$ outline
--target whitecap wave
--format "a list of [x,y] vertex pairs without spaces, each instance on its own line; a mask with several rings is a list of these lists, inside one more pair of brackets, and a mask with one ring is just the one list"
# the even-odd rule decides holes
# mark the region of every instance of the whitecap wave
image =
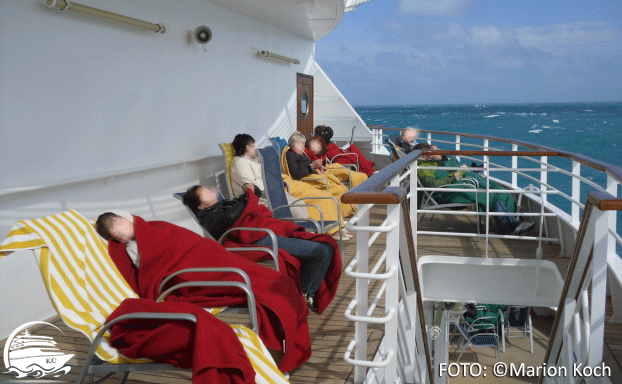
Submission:
[[555,120],[552,120],[553,123],[559,123],[559,120],[553,119]]
[[536,130],[531,130],[528,132],[533,133],[539,133],[543,130],[541,129],[534,129]]
[[486,118],[498,117],[499,116],[498,114],[495,114],[491,115],[483,116]]

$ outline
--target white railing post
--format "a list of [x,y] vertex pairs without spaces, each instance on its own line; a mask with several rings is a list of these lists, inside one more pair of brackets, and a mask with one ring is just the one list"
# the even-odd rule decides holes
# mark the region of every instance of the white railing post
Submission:
[[[489,254],[489,245],[490,223],[490,174],[489,170],[490,166],[489,160],[489,156],[484,156],[484,174],[486,181],[486,203],[485,220],[486,224],[485,239],[485,258],[488,258]],[[489,145],[489,140],[485,138],[483,143],[484,151],[488,151]],[[480,221],[477,215],[477,225],[479,226]]]
[[602,363],[604,340],[604,329],[607,271],[607,260],[609,240],[608,227],[609,217],[613,212],[594,209],[592,215],[594,215],[594,240],[592,262],[592,284],[590,306],[590,325],[588,366],[594,367]]
[[418,179],[418,163],[415,161],[410,167],[410,189],[411,193],[410,202],[411,228],[412,226],[412,236],[414,244],[415,255],[417,255],[418,249],[418,219],[419,215],[418,212],[419,208],[418,203],[418,190],[419,186]]
[[[571,195],[573,200],[580,202],[581,200],[581,182],[580,178],[581,174],[581,163],[573,159],[572,164],[572,174],[573,174]],[[578,203],[572,202],[571,209],[571,218],[572,224],[578,228],[580,220],[580,206]]]
[[[398,342],[397,338],[398,336],[399,278],[398,270],[400,269],[399,258],[400,238],[399,236],[400,230],[398,225],[386,234],[386,248],[387,252],[386,265],[386,272],[396,271],[393,275],[386,280],[385,303],[385,316],[389,315],[392,311],[393,315],[385,325],[384,346],[384,356],[388,357],[391,350],[393,352],[391,360],[384,369],[384,383],[395,383],[397,376]],[[399,204],[387,205],[387,224],[395,223],[399,224],[401,219],[401,208]]]
[[[518,184],[517,179],[518,179],[518,175],[516,172],[512,172],[511,175],[511,184],[513,188],[517,188]],[[511,167],[514,169],[518,168],[518,157],[516,156],[512,156],[511,163]],[[512,151],[516,152],[517,150],[518,152],[518,145],[516,144],[512,144]]]
[[[458,151],[460,150],[461,144],[460,146],[461,141],[461,137],[460,135],[456,135],[455,138],[455,150]],[[460,156],[456,156],[456,158],[459,162],[460,160]]]
[[[357,231],[356,234],[357,249],[356,253],[357,265],[357,273],[369,273],[369,231]],[[355,359],[360,361],[367,360],[367,322],[356,321],[355,324],[355,340],[356,344],[355,355]],[[356,316],[367,316],[368,306],[368,290],[369,280],[362,278],[356,278]],[[354,368],[354,383],[361,384],[366,380],[366,367],[356,365]],[[358,224],[361,226],[369,226],[369,210],[360,217]],[[362,209],[363,205],[357,204],[357,211]]]
[[[618,183],[611,175],[607,175],[607,180],[606,191],[610,194],[615,198],[617,198],[617,191]],[[609,215],[608,226],[609,230],[614,231],[612,232],[617,232],[617,216],[615,212],[614,212]],[[612,236],[608,236],[608,252],[615,252],[616,248],[616,239]]]
[[[545,224],[544,211],[548,196],[546,192],[547,190],[546,184],[548,183],[548,156],[541,156],[541,163],[540,167],[541,169],[540,180],[541,184],[539,189],[541,190],[540,197],[540,215],[539,236],[541,239],[544,229]],[[538,247],[536,251],[536,259],[542,259],[543,255],[542,240],[538,240]]]
[[427,143],[431,145],[432,143],[432,133],[428,132],[427,135]]

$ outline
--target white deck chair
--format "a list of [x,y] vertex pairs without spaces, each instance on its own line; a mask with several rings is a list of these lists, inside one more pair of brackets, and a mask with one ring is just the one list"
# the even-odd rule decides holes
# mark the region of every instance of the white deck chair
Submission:
[[[83,334],[93,343],[77,382],[81,383],[87,374],[104,373],[109,376],[122,371],[120,383],[124,382],[130,371],[170,369],[179,370],[171,365],[163,364],[144,364],[145,360],[130,360],[122,355],[108,343],[109,335],[106,331],[105,321],[124,299],[138,297],[120,273],[108,254],[106,242],[95,232],[94,226],[74,210],[38,219],[18,221],[0,247],[0,257],[19,250],[32,249],[40,264],[43,280],[52,303],[66,325]],[[288,382],[279,370],[264,345],[254,332],[242,325],[230,325],[238,336],[256,373],[256,381],[261,383]],[[217,282],[223,285],[236,286],[247,291],[249,307],[253,301],[251,289],[238,282]],[[165,318],[193,321],[194,316],[187,314],[168,314]],[[91,365],[95,355],[101,360],[103,364]],[[140,317],[151,317],[155,314],[132,314]]]

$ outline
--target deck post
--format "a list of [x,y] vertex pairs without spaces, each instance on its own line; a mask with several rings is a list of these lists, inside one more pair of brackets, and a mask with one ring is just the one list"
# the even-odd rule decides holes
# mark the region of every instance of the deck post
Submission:
[[[607,192],[613,196],[613,197],[617,197],[617,190],[618,184],[616,180],[612,176],[608,174],[607,177],[607,183],[606,188]],[[617,216],[615,212],[609,214],[608,227],[609,230],[615,233],[617,232],[617,227],[616,229],[617,221]],[[616,240],[614,236],[610,236],[607,233],[608,239],[608,252],[615,252],[616,248]]]
[[602,211],[596,208],[593,213],[594,217],[594,240],[592,260],[592,284],[590,306],[590,326],[588,366],[595,367],[601,364],[603,358],[605,308],[607,277],[607,260],[609,240],[608,232],[609,232],[608,224],[610,215],[614,213],[613,211]]
[[[540,179],[541,183],[540,188],[541,193],[540,196],[540,214],[539,237],[542,237],[543,231],[546,224],[544,216],[544,211],[548,196],[546,184],[548,183],[548,156],[541,156],[541,164],[540,166],[541,170]],[[538,240],[538,247],[536,251],[536,259],[542,259],[543,255],[542,240]]]
[[[460,135],[456,135],[455,138],[455,150],[458,151],[460,150],[461,144],[460,146],[461,141],[461,137]],[[456,158],[459,162],[460,160],[460,156],[456,156]]]
[[[357,273],[369,273],[369,231],[356,231],[356,247]],[[367,360],[367,322],[357,321],[355,324],[355,340],[356,344],[355,353],[355,359],[361,361]],[[368,306],[368,291],[369,279],[356,278],[356,316],[367,316]],[[354,368],[354,382],[358,384],[364,383],[366,379],[366,367],[357,365]],[[360,218],[358,222],[360,226],[369,226],[369,209]],[[363,204],[357,204],[357,212],[363,208]]]
[[571,220],[572,224],[578,228],[580,220],[580,207],[578,202],[582,201],[581,200],[581,182],[580,178],[581,174],[581,163],[573,159],[572,164],[572,172],[573,176],[572,183],[572,199],[577,202],[572,202],[571,209]]
[[[516,172],[512,172],[511,177],[512,181],[511,182],[512,188],[516,189],[518,187],[518,183],[517,179],[518,175]],[[512,156],[511,163],[512,170],[513,169],[517,169],[518,167],[518,157],[516,156]],[[512,144],[512,151],[516,152],[517,150],[518,152],[518,145],[516,144]]]
[[[385,316],[393,312],[393,316],[389,319],[385,325],[384,348],[384,355],[387,359],[390,351],[393,351],[393,356],[388,364],[384,369],[384,383],[394,383],[397,377],[398,343],[398,338],[399,292],[399,275],[398,271],[400,267],[399,253],[400,247],[400,226],[398,225],[386,234],[386,247],[387,251],[386,266],[386,272],[395,271],[386,281],[385,302]],[[401,207],[399,203],[394,205],[387,205],[387,224],[395,223],[399,224],[401,220]]]

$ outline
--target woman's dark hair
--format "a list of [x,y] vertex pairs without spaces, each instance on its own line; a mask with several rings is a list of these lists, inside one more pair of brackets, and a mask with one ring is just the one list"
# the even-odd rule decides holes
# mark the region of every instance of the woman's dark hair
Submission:
[[192,211],[196,211],[201,203],[201,202],[197,193],[197,190],[202,186],[198,185],[195,185],[187,190],[184,195],[183,198],[183,204],[187,205]]
[[112,237],[110,230],[110,226],[112,219],[121,217],[111,212],[107,212],[102,214],[98,217],[96,221],[95,226],[97,233],[101,236],[108,242]]
[[316,141],[321,145],[321,149],[319,155],[324,155],[326,150],[326,145],[324,139],[320,136],[313,136],[306,141],[306,147],[310,148],[311,143],[315,141]]
[[324,125],[320,125],[315,127],[314,131],[315,135],[321,137],[324,141],[326,145],[330,144],[332,138],[334,133],[331,127]]
[[413,148],[413,150],[427,150],[431,149],[432,145],[431,145],[427,143],[417,143]]
[[237,134],[234,139],[232,143],[232,145],[235,151],[237,157],[238,156],[242,156],[245,154],[246,150],[246,146],[255,143],[255,141],[253,137],[247,134]]

